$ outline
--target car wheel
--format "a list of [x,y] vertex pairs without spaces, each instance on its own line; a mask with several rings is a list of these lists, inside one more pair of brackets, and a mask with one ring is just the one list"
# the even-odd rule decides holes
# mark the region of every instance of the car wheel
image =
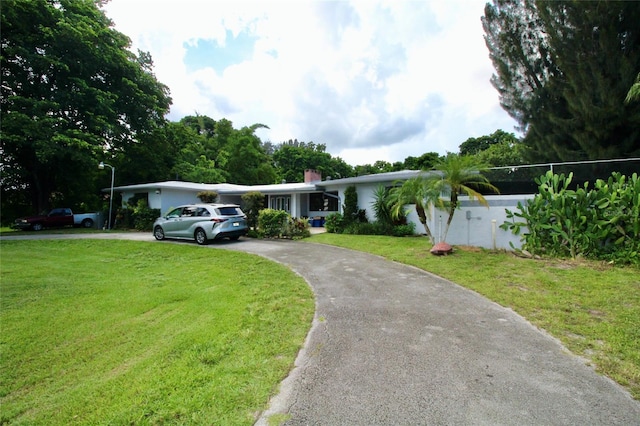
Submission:
[[202,228],[198,228],[195,232],[194,237],[196,241],[199,245],[206,245],[208,242],[207,236],[205,232]]
[[160,226],[156,226],[153,233],[156,240],[163,240],[165,237],[164,231],[163,230]]
[[92,228],[94,225],[94,221],[91,219],[85,219],[81,222],[81,226],[85,228]]
[[41,231],[43,229],[43,225],[39,223],[35,223],[32,225],[32,229],[35,231]]

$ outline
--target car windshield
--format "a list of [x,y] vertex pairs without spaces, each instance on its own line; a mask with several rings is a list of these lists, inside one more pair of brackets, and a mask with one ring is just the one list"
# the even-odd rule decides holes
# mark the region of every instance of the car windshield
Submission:
[[235,207],[221,207],[217,209],[220,215],[223,216],[233,216],[242,215],[242,214],[239,208]]
[[182,209],[181,207],[173,210],[168,213],[167,213],[166,217],[169,218],[173,218],[178,217],[181,215]]

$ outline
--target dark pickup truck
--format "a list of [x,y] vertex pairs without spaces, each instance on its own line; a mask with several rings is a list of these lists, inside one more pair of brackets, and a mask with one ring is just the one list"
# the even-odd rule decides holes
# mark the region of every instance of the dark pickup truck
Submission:
[[36,231],[46,228],[50,228],[70,226],[75,226],[87,228],[91,228],[98,223],[98,213],[73,214],[71,208],[54,208],[46,215],[42,215],[19,218],[14,222],[14,227],[20,229],[30,229]]

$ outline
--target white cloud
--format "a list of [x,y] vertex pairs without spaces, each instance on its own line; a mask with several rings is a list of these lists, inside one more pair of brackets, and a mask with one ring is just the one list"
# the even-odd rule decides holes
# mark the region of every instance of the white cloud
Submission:
[[[107,15],[114,20],[117,29],[130,37],[134,47],[152,53],[157,79],[170,87],[173,104],[169,118],[175,120],[197,112],[216,119],[227,118],[237,127],[259,123],[267,124],[271,129],[257,131],[262,140],[277,143],[291,139],[327,144],[327,151],[354,165],[383,160],[393,162],[428,152],[455,152],[467,138],[489,134],[499,128],[513,133],[515,122],[499,107],[498,95],[488,82],[493,71],[484,42],[480,20],[486,0],[360,1],[205,1],[111,0],[105,7]],[[184,62],[189,49],[196,49],[200,41],[216,41],[217,45],[233,49],[233,40],[227,39],[228,31],[234,36],[247,31],[255,40],[252,56],[222,69],[215,69],[206,61],[199,67]]]

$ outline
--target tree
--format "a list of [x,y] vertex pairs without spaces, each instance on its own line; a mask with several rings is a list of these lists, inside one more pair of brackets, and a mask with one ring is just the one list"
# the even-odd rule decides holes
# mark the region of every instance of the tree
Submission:
[[340,157],[333,158],[330,153],[326,153],[326,144],[316,144],[313,142],[300,142],[296,139],[281,143],[276,147],[272,157],[278,173],[279,179],[288,182],[302,182],[304,179],[304,171],[308,169],[318,170],[324,177],[341,178],[349,177],[353,176],[353,168],[345,162]]
[[366,164],[362,165],[358,165],[354,167],[354,172],[356,176],[363,176],[372,174],[376,174],[380,171],[376,170],[373,165],[369,164]]
[[496,71],[491,81],[499,92],[502,106],[519,124],[525,135],[523,141],[529,148],[528,153],[534,161],[546,161],[613,158],[640,155],[640,104],[624,105],[623,101],[640,67],[640,4],[633,2],[602,1],[596,2],[566,1],[494,0],[493,4],[487,4],[482,21],[486,36],[485,40]]
[[181,142],[180,149],[176,149],[172,153],[175,159],[171,172],[171,179],[203,183],[219,183],[227,181],[228,175],[222,168],[226,161],[226,152],[221,150],[216,149],[216,143],[212,132],[201,132],[197,126],[190,125],[189,116],[177,123],[170,123],[174,128],[174,132],[173,137],[178,137]]
[[[71,206],[78,205],[96,193],[98,173],[96,165],[101,160],[110,160],[120,153],[124,153],[144,135],[162,126],[171,101],[167,87],[158,82],[152,73],[152,58],[145,52],[131,53],[130,39],[111,28],[113,24],[99,8],[97,2],[86,0],[3,0],[1,10],[2,84],[0,88],[0,105],[2,112],[2,134],[3,208],[7,191],[19,190],[28,193],[31,207],[39,212],[55,202]],[[9,188],[4,185],[4,173],[13,179]]]
[[260,124],[255,124],[236,131],[231,131],[224,149],[228,150],[228,160],[225,169],[229,176],[229,182],[248,185],[259,184],[267,184],[274,183],[277,177],[275,169],[272,164],[270,159],[263,151],[260,139],[254,134],[256,129],[267,126]]
[[343,216],[344,220],[344,224],[347,225],[360,221],[360,210],[358,204],[358,196],[357,191],[355,186],[351,185],[345,189],[344,194]]
[[438,204],[440,194],[435,187],[432,180],[428,179],[426,173],[419,176],[405,180],[402,184],[391,189],[390,193],[391,213],[394,219],[406,214],[405,209],[407,205],[413,205],[420,221],[431,244],[435,243],[433,235],[427,222],[431,219],[432,206]]
[[[119,182],[130,183],[152,182],[177,179],[176,174],[179,167],[177,164],[181,161],[180,153],[185,145],[195,136],[192,130],[179,123],[169,123],[138,136],[138,142],[128,146],[126,151],[118,152],[112,161],[116,168]],[[105,187],[108,181],[103,180]],[[110,176],[103,176],[104,180]]]
[[279,145],[274,152],[272,157],[278,171],[279,179],[288,182],[303,182],[304,178],[304,171],[308,169],[312,169],[320,171],[325,176],[332,172],[331,163],[331,155],[325,151],[326,147],[324,144],[316,144],[312,142],[307,143],[290,140]]
[[241,196],[243,204],[242,208],[247,216],[247,221],[250,228],[255,231],[257,228],[259,215],[261,210],[265,208],[265,196],[260,192],[256,191],[252,191],[246,193]]
[[173,170],[180,179],[185,181],[201,183],[218,183],[225,182],[225,177],[221,170],[217,169],[214,161],[207,159],[205,155],[201,155],[192,163],[184,161],[177,163]]
[[526,164],[526,148],[523,143],[514,137],[514,139],[506,138],[496,143],[491,144],[488,148],[480,151],[474,155],[478,163],[485,164],[495,167],[512,166],[517,165]]
[[200,135],[206,136],[208,138],[213,138],[215,135],[215,128],[216,122],[211,118],[207,116],[201,115],[196,112],[196,116],[185,116],[179,121],[186,126],[191,128],[195,131]]
[[404,163],[404,168],[410,170],[428,170],[432,169],[434,164],[440,159],[440,154],[433,152],[430,152],[423,154],[419,157],[415,157],[411,156],[405,158]]
[[392,172],[394,169],[392,164],[386,161],[378,160],[373,165],[369,164],[361,165],[356,166],[354,169],[356,176],[361,176],[365,175]]
[[473,155],[488,149],[493,145],[502,143],[507,144],[514,143],[519,141],[513,133],[508,133],[498,128],[493,134],[476,138],[469,138],[459,146],[460,151],[459,152],[460,155]]
[[351,177],[355,176],[354,168],[339,157],[332,157],[330,161],[330,172],[325,176],[330,176],[338,179]]
[[640,101],[640,73],[639,73],[636,79],[636,81],[632,86],[629,91],[626,98],[625,99],[625,103],[630,104],[628,103]]
[[436,173],[430,175],[426,178],[429,190],[433,190],[440,194],[443,193],[449,193],[449,198],[448,202],[441,202],[438,204],[448,210],[448,217],[442,240],[446,242],[446,237],[452,220],[455,213],[459,206],[459,194],[467,195],[471,199],[477,199],[483,206],[489,206],[486,200],[479,190],[485,190],[498,193],[498,189],[488,181],[488,179],[481,173],[487,169],[487,165],[479,164],[473,156],[463,156],[451,153],[435,165],[435,169]]

